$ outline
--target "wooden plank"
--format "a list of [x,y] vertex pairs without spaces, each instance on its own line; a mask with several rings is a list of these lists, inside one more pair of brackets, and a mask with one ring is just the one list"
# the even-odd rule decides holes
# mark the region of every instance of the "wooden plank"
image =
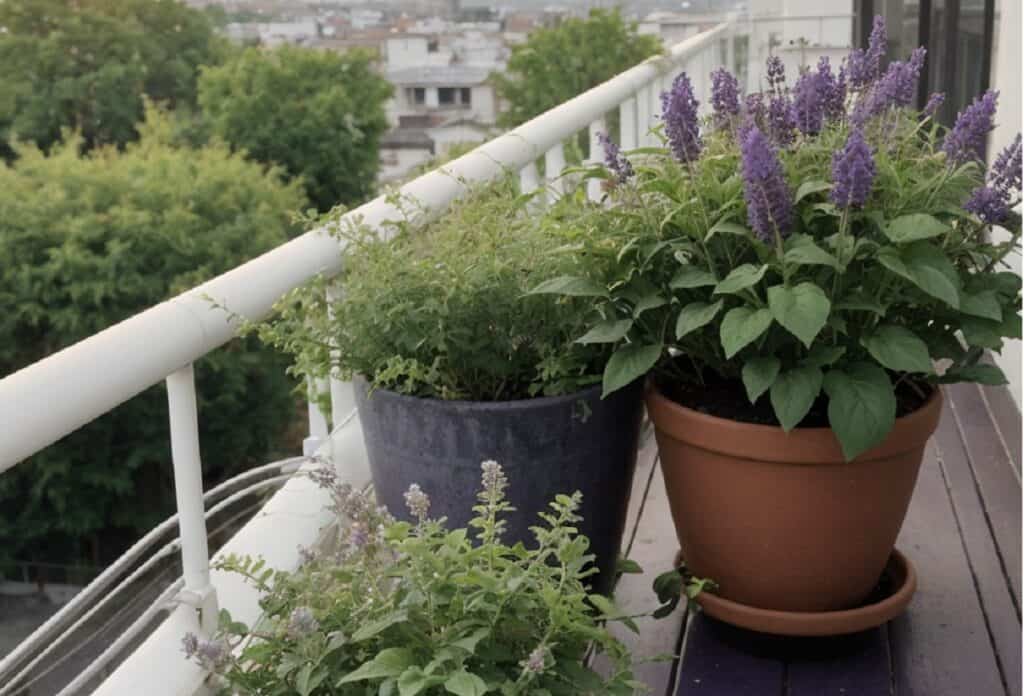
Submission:
[[825,639],[801,639],[791,641],[786,650],[791,657],[787,665],[787,687],[786,696],[885,696],[889,694],[892,680],[890,655],[887,626],[862,633]]
[[1021,484],[1009,462],[1009,457],[996,433],[978,386],[973,384],[957,384],[946,388],[948,405],[957,423],[992,532],[1018,607],[1021,602]]
[[729,626],[708,617],[700,612],[694,612],[688,620],[675,692],[676,696],[737,696],[741,695],[772,696],[784,693],[785,662],[770,651],[775,639]]
[[1022,415],[1008,388],[1003,386],[980,389],[982,396],[989,409],[990,416],[994,421],[999,430],[1004,445],[1010,457],[1010,463],[1014,468],[1019,479],[1021,475],[1022,459]]
[[963,544],[986,619],[1001,671],[1011,696],[1021,696],[1021,625],[1018,607],[1015,606],[1002,564],[997,552],[967,456],[951,409],[946,409],[935,438],[939,459],[955,512]]
[[902,696],[960,696],[964,694],[999,696],[1005,693],[968,562],[959,535],[953,509],[934,447],[930,445],[927,449],[921,472],[906,521],[897,544],[916,566],[919,578],[918,590],[906,613],[890,623],[889,632],[897,695]]

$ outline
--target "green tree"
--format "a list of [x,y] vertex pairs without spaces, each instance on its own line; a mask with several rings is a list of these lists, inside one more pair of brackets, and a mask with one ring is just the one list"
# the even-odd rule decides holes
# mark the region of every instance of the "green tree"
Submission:
[[[31,145],[18,145],[15,163],[0,166],[0,267],[0,377],[15,371],[286,241],[295,230],[288,211],[302,208],[306,201],[298,183],[284,184],[279,168],[266,169],[219,143],[198,149],[171,146],[173,127],[169,116],[150,108],[138,141],[121,150],[107,145],[80,155],[81,136],[71,135],[45,153]],[[102,563],[123,550],[115,538],[129,542],[174,510],[165,389],[157,385],[0,476],[0,556],[56,560],[87,558]],[[281,447],[282,433],[296,412],[286,361],[252,341],[235,341],[197,362],[202,456],[208,481],[268,460]],[[52,399],[75,398],[71,392],[52,394]]]
[[514,47],[505,74],[494,74],[491,78],[500,97],[508,101],[509,107],[499,118],[500,124],[507,127],[516,126],[580,94],[661,51],[661,46],[657,37],[638,34],[636,23],[627,23],[618,10],[593,9],[586,19],[571,18],[553,27],[541,29],[531,34],[526,42]]
[[260,161],[281,164],[292,177],[302,177],[308,196],[321,212],[338,205],[360,202],[373,192],[378,166],[378,142],[387,127],[384,104],[391,93],[391,86],[373,70],[370,54],[358,50],[343,54],[284,46],[270,53],[248,48],[220,66],[204,68],[199,81],[199,102],[212,133]]
[[9,158],[13,153],[5,143],[13,138],[47,149],[61,137],[61,128],[70,127],[81,132],[83,145],[124,144],[136,138],[136,124],[143,116],[143,96],[173,106],[195,104],[198,66],[220,61],[227,51],[227,43],[215,35],[209,17],[174,0],[6,0],[0,4],[0,92],[0,142]]

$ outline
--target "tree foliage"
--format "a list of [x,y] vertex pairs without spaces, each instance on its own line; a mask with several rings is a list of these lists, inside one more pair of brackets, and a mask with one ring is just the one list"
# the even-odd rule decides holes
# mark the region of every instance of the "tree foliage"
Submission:
[[291,177],[302,177],[309,198],[322,212],[341,204],[360,202],[373,192],[378,166],[378,142],[388,125],[383,107],[392,87],[372,69],[370,54],[360,51],[338,54],[284,46],[270,53],[248,48],[220,66],[203,69],[199,84],[199,101],[212,132],[259,161],[280,163]]
[[[123,150],[107,145],[81,155],[82,136],[70,134],[47,154],[32,145],[18,145],[16,162],[0,166],[0,319],[0,376],[13,372],[286,241],[293,230],[287,212],[304,206],[299,184],[284,184],[278,168],[264,169],[217,143],[198,150],[169,146],[173,128],[168,117],[152,108],[140,128],[142,138]],[[120,528],[130,540],[174,510],[165,391],[161,385],[147,391],[0,476],[0,557],[80,558],[83,543],[92,542],[92,557],[99,562],[119,549],[96,549],[96,539]],[[252,342],[236,341],[197,363],[202,454],[207,477],[214,479],[267,460],[294,410],[284,361]],[[75,398],[70,392],[52,394],[53,399]]]
[[570,18],[554,27],[540,29],[531,34],[526,42],[514,47],[506,74],[496,74],[491,77],[500,97],[508,102],[510,108],[499,116],[500,124],[512,128],[572,98],[661,51],[661,45],[657,37],[638,34],[636,23],[627,23],[618,10],[593,9],[586,19]]
[[172,107],[194,104],[198,66],[220,61],[228,46],[215,35],[209,18],[175,0],[79,0],[71,4],[63,0],[7,0],[0,4],[0,66],[0,142],[14,138],[47,149],[60,138],[64,126],[81,131],[81,145],[123,144],[137,138],[136,125],[142,117],[144,96]]

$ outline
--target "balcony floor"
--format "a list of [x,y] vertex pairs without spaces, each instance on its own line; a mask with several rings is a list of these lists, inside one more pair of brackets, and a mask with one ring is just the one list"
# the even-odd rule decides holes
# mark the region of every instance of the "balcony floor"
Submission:
[[[639,665],[638,674],[656,696],[884,696],[962,696],[1021,696],[1021,417],[1007,391],[960,384],[945,390],[947,398],[940,427],[929,446],[905,525],[897,544],[917,567],[920,586],[907,612],[885,626],[862,634],[831,639],[788,639],[765,636],[729,627],[699,613],[682,610],[662,621],[644,620],[639,636],[620,631],[639,658],[670,654],[676,659]],[[643,575],[623,576],[615,597],[628,612],[649,611],[653,605],[651,578],[671,566],[677,547],[652,437],[639,459],[626,543],[631,557],[647,570]]]

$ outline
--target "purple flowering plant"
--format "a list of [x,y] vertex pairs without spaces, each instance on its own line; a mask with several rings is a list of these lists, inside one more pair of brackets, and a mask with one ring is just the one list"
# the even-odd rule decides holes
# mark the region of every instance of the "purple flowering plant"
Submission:
[[[238,574],[260,591],[261,619],[250,628],[222,609],[218,631],[207,638],[188,633],[181,642],[185,655],[219,678],[223,694],[337,696],[410,693],[432,696],[491,693],[526,696],[537,693],[634,694],[630,652],[607,627],[614,621],[636,626],[605,597],[588,593],[584,580],[594,572],[586,538],[576,533],[581,494],[556,496],[534,529],[536,543],[527,548],[502,542],[503,517],[513,509],[506,499],[507,477],[497,461],[481,463],[481,483],[469,528],[448,530],[443,519],[431,518],[429,493],[413,484],[404,497],[412,522],[397,521],[366,492],[339,480],[332,466],[311,470],[309,478],[328,492],[337,521],[315,551],[300,553],[301,565],[292,572],[269,569],[263,561],[229,555],[217,567]],[[602,676],[586,667],[582,659],[592,647],[606,657],[609,668]]]
[[[933,95],[924,111],[914,107],[925,51],[885,65],[885,24],[877,18],[868,48],[854,53],[834,71],[827,60],[806,67],[788,84],[781,60],[768,61],[765,94],[732,95],[732,81],[716,71],[707,110],[681,77],[666,102],[664,150],[628,152],[635,175],[610,190],[603,204],[579,211],[580,227],[599,228],[618,241],[616,279],[593,290],[600,302],[582,342],[612,342],[616,348],[604,371],[604,393],[611,393],[649,372],[667,394],[690,394],[691,406],[705,388],[726,392],[747,405],[721,415],[790,428],[831,426],[849,460],[885,439],[898,417],[919,407],[937,384],[964,381],[1001,385],[1006,380],[998,368],[982,360],[985,351],[1000,351],[1004,340],[1021,336],[1021,278],[1009,270],[1008,257],[1020,251],[1021,143],[1020,136],[986,167],[982,155],[994,123],[998,94],[989,91],[963,110],[951,130],[932,119],[941,97]],[[563,277],[544,284],[539,292],[582,287]],[[1009,232],[992,234],[994,224]]]

